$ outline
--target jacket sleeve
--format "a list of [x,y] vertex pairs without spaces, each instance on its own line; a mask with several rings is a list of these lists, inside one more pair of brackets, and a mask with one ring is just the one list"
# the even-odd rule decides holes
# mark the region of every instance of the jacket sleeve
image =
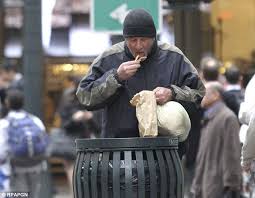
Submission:
[[89,71],[88,75],[83,78],[80,83],[76,94],[81,104],[85,105],[86,110],[94,110],[102,108],[108,103],[117,95],[118,89],[122,86],[117,80],[115,77],[116,73],[116,69],[112,69],[107,71],[103,68],[103,60],[99,58],[97,58],[92,64],[90,67],[90,71]]
[[176,62],[178,68],[178,72],[177,77],[178,75],[178,81],[174,84],[170,86],[173,90],[175,94],[175,100],[178,101],[191,102],[200,105],[200,104],[205,93],[205,88],[199,76],[197,71],[190,61],[183,55],[181,55],[179,61]]

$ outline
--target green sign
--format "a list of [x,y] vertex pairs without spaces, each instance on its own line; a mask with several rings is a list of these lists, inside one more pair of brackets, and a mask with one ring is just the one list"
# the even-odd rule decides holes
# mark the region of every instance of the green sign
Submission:
[[136,8],[142,8],[146,10],[152,15],[157,31],[160,31],[161,27],[161,23],[162,21],[160,9],[161,9],[160,0],[93,0],[92,3],[92,9],[90,18],[91,20],[92,29],[95,31],[115,33],[117,34],[122,32],[122,25],[125,17],[130,10]]

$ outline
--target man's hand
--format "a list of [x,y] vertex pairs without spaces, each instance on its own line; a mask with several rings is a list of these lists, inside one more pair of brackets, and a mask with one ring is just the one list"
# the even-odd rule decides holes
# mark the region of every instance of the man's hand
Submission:
[[92,112],[88,111],[82,111],[80,110],[76,112],[72,115],[72,119],[75,121],[89,120],[92,119],[93,115]]
[[156,100],[159,105],[162,105],[169,101],[173,99],[173,95],[172,90],[167,88],[162,87],[158,87],[153,90],[155,94]]
[[126,80],[133,76],[137,71],[140,66],[141,66],[139,61],[127,61],[129,62],[125,62],[120,65],[117,71],[117,73],[119,80],[124,81],[122,80]]

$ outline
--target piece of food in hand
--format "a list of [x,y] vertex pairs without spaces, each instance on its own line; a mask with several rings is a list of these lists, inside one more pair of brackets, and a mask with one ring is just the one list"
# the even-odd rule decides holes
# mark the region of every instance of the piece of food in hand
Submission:
[[145,59],[148,57],[144,56],[137,55],[135,59],[135,61],[141,62],[145,60]]
[[140,57],[138,54],[135,59],[135,62],[136,60],[137,62]]

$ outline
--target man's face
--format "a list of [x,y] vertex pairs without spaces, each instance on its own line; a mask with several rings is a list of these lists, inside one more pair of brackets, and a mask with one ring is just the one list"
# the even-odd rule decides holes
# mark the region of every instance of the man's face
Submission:
[[155,38],[143,37],[129,37],[131,38],[126,38],[126,42],[127,46],[134,57],[136,57],[138,54],[141,58],[142,57],[146,56],[147,57],[150,52],[153,45],[154,39]]
[[217,101],[219,100],[219,93],[214,90],[213,90],[209,87],[206,86],[206,92],[204,97],[201,103],[201,106],[206,109],[208,108],[212,105]]

